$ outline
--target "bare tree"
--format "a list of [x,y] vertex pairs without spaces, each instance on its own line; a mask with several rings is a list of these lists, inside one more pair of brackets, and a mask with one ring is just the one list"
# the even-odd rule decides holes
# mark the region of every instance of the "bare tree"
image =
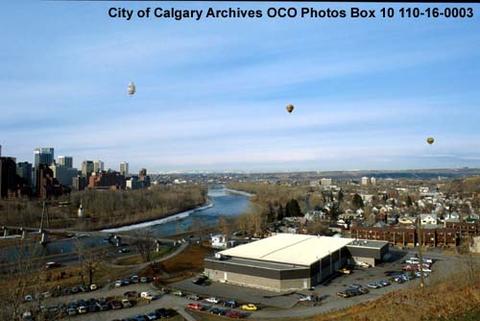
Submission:
[[218,223],[218,228],[221,233],[224,234],[226,239],[228,239],[230,232],[230,224],[224,216],[220,216]]
[[[2,267],[0,283],[5,285],[0,292],[0,296],[2,304],[0,307],[0,320],[19,320],[25,308],[26,309],[40,306],[41,296],[35,294],[39,293],[43,283],[39,269],[39,263],[33,258],[39,249],[37,243],[20,241],[15,245],[15,253],[9,264],[7,264]],[[23,304],[27,295],[31,296],[31,302],[28,307]]]
[[135,240],[134,240],[132,244],[138,251],[142,258],[143,262],[149,262],[151,258],[151,255],[155,247],[155,243],[151,231],[147,230],[143,230],[141,231],[137,231],[134,235]]
[[[94,277],[96,272],[106,253],[106,248],[102,247],[93,249],[89,248],[81,242],[77,240],[75,243],[75,247],[81,269],[80,276],[83,284],[91,285],[91,284],[95,283]],[[85,281],[85,277],[87,278]]]

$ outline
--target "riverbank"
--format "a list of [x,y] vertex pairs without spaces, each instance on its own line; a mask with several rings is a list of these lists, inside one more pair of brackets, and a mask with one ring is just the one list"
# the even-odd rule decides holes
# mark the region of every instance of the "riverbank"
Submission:
[[255,196],[255,194],[253,194],[243,191],[237,190],[226,188],[225,187],[225,191],[230,192],[228,193],[236,194],[248,197],[250,198]]
[[128,231],[143,228],[152,226],[166,223],[182,219],[187,217],[193,213],[199,211],[204,210],[210,208],[214,206],[209,200],[206,205],[200,206],[193,209],[182,212],[158,219],[150,220],[132,224],[119,227],[111,228],[100,230],[100,232],[115,233]]

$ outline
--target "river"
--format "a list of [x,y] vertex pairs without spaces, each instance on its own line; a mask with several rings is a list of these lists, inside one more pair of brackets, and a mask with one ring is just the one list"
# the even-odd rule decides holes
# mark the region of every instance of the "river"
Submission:
[[[110,233],[132,230],[139,230],[146,229],[152,232],[153,237],[160,238],[167,238],[173,235],[187,232],[192,228],[204,227],[206,228],[215,226],[218,222],[220,216],[231,217],[237,216],[245,212],[250,207],[250,199],[248,194],[240,193],[222,187],[209,189],[208,194],[209,202],[207,206],[203,206],[195,210],[180,213],[168,218],[139,224],[135,224],[114,229],[110,229],[104,230],[106,236]],[[79,242],[86,247],[93,247],[106,244],[103,237],[84,237],[80,236],[69,239],[63,239],[54,241],[49,243],[41,249],[37,255],[46,256],[73,252]],[[17,249],[13,248],[7,248],[1,250],[0,260],[5,257],[10,258],[15,255]]]

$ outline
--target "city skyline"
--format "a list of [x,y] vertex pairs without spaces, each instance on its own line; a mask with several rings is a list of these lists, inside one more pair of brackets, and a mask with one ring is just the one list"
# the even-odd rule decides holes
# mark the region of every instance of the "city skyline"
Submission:
[[[282,171],[480,167],[480,135],[477,127],[479,94],[475,84],[478,78],[480,46],[479,26],[472,20],[434,22],[427,20],[360,21],[308,20],[224,20],[173,23],[159,20],[128,22],[106,18],[106,4],[62,3],[33,3],[6,5],[1,19],[12,28],[1,29],[5,45],[0,65],[3,71],[0,80],[5,92],[0,98],[2,109],[0,132],[3,154],[15,156],[18,161],[32,161],[32,150],[37,146],[55,146],[56,154],[73,156],[77,169],[83,160],[103,159],[106,168],[118,169],[118,164],[128,158],[132,173],[145,166],[151,172],[188,171]],[[135,81],[137,92],[132,98],[127,95],[127,84]],[[436,138],[436,143],[429,147],[424,140],[431,135]],[[296,108],[292,114],[286,113],[285,106],[291,102]],[[25,16],[26,9],[37,12],[34,16]],[[132,8],[140,8],[140,4],[128,4]],[[200,6],[174,4],[186,8]],[[264,6],[248,4],[250,9]],[[48,14],[56,18],[42,19]]]

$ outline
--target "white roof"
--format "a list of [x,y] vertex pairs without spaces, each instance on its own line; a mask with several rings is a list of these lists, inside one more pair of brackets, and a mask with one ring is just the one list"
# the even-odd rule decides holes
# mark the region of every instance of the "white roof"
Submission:
[[322,236],[282,233],[277,234],[277,235],[222,251],[220,254],[227,256],[237,257],[258,260],[309,266],[315,262],[347,245],[355,239],[349,238],[338,238]]

